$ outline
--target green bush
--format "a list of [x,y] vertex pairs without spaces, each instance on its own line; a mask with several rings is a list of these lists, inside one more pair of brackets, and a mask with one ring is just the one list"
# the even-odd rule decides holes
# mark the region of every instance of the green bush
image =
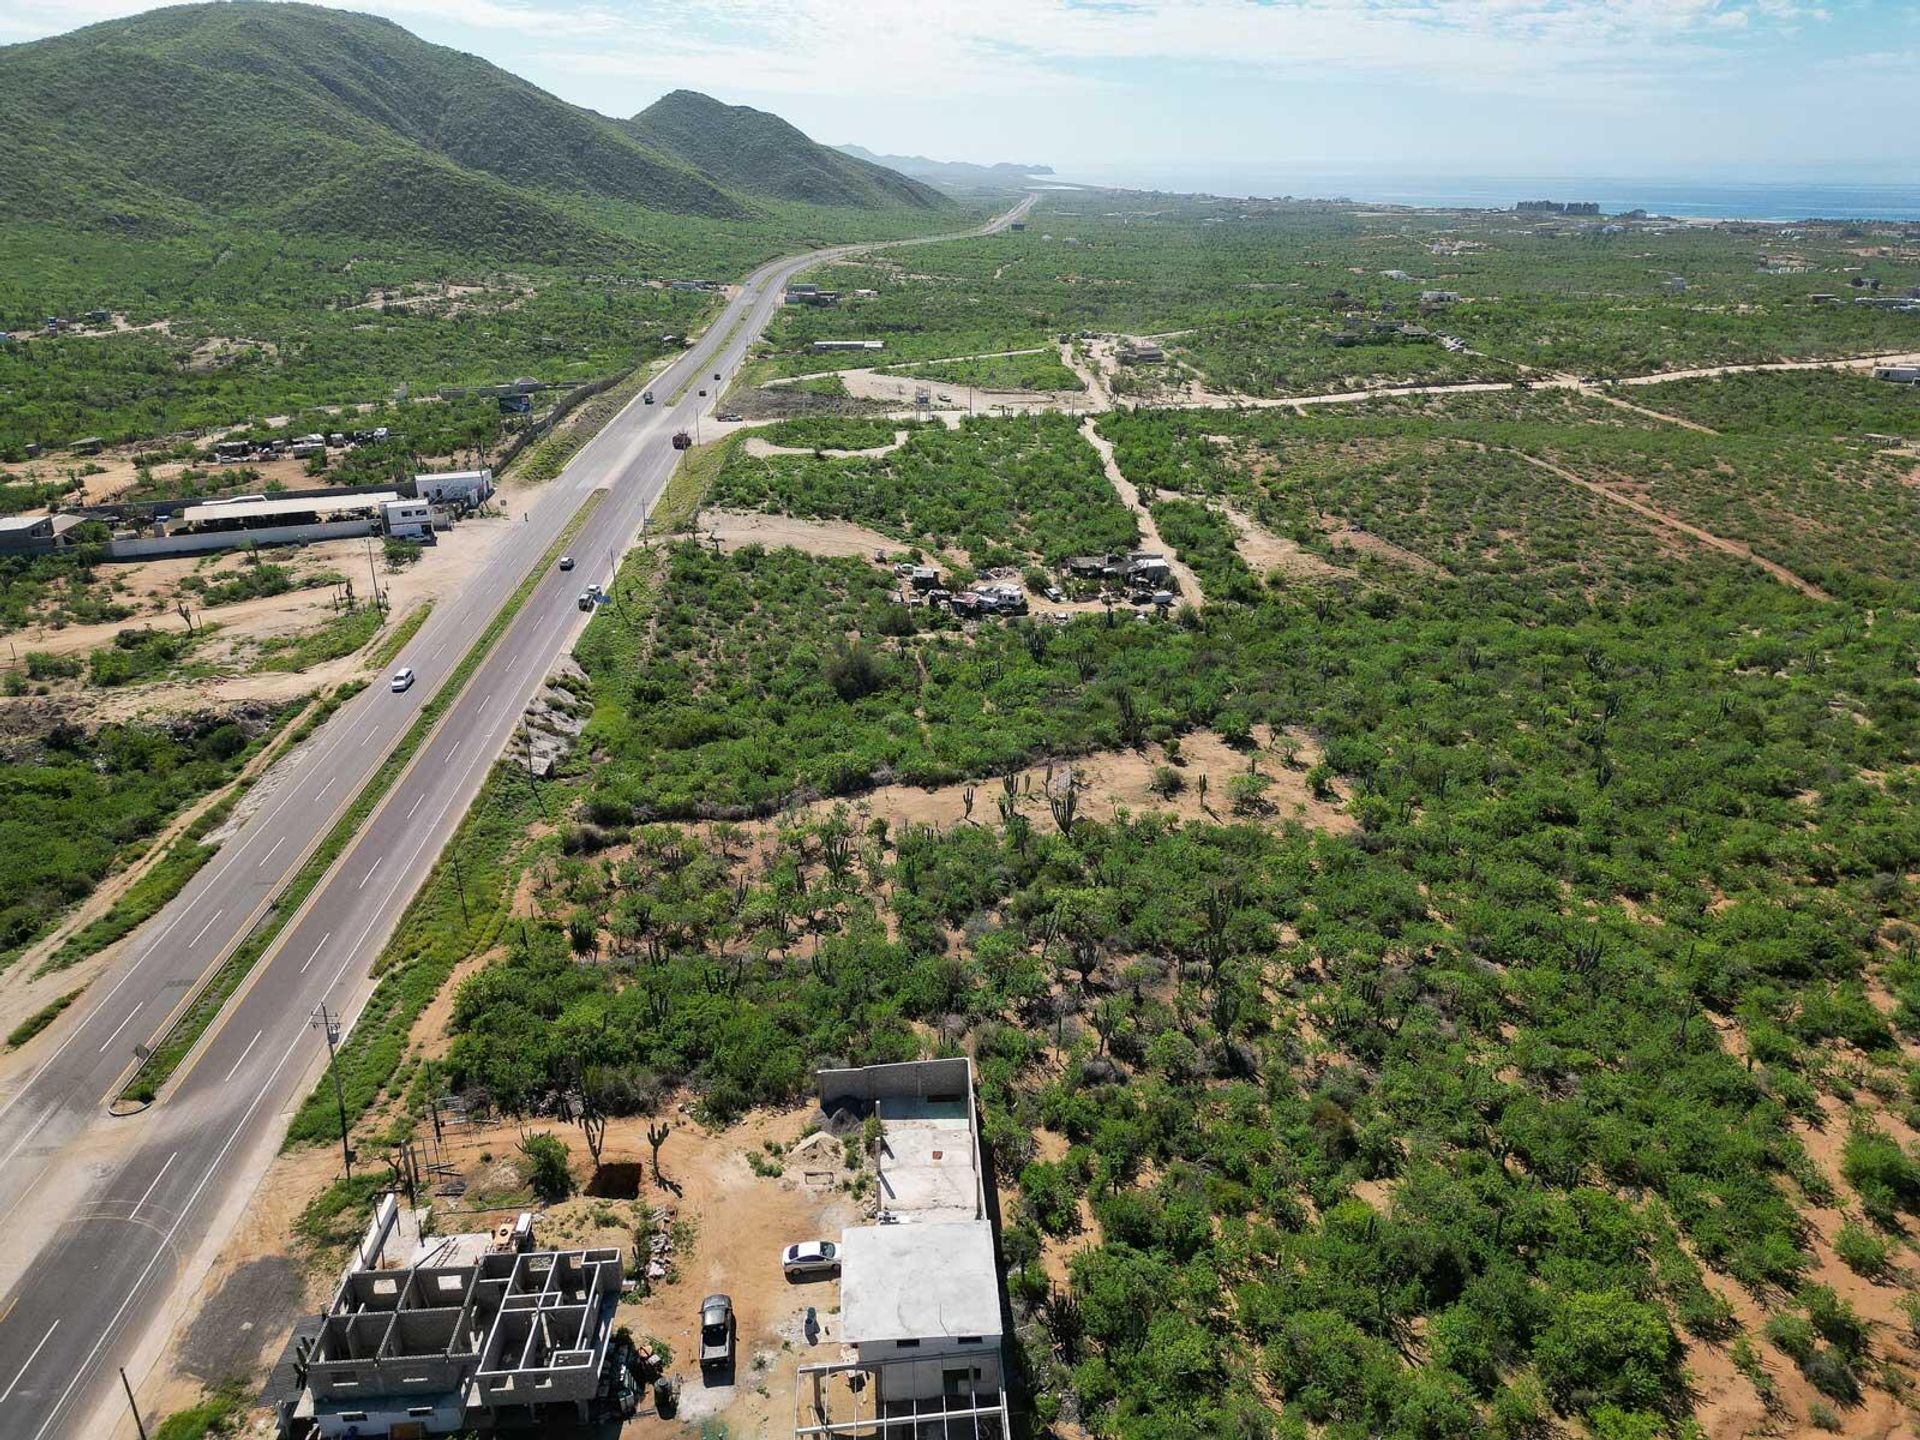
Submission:
[[573,1193],[574,1182],[570,1169],[567,1148],[558,1138],[547,1132],[537,1132],[525,1136],[518,1145],[527,1163],[526,1181],[539,1199],[548,1204],[556,1203]]

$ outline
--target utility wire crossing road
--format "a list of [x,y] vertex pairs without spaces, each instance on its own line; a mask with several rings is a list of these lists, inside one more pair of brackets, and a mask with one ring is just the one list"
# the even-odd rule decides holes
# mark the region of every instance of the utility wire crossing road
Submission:
[[[488,571],[438,606],[393,663],[416,670],[423,682],[398,694],[376,683],[263,778],[259,810],[121,956],[104,994],[40,1041],[53,1047],[0,1107],[0,1287],[0,1440],[134,1434],[115,1370],[125,1364],[138,1380],[177,1317],[186,1270],[229,1231],[325,1054],[308,1021],[323,1003],[352,1025],[372,988],[366,970],[466,812],[538,687],[591,618],[574,604],[574,576],[546,573],[407,767],[150,1110],[120,1119],[104,1113],[141,1044],[152,1044],[212,967],[239,944],[397,743],[471,644],[596,490],[607,491],[573,543],[578,553],[618,555],[629,545],[678,460],[667,439],[710,406],[758,337],[796,272],[872,246],[859,244],[772,262],[753,273],[702,339],[651,382],[666,405],[629,404],[533,501],[527,519],[503,537]],[[998,229],[1026,212],[1032,196],[985,228]]]

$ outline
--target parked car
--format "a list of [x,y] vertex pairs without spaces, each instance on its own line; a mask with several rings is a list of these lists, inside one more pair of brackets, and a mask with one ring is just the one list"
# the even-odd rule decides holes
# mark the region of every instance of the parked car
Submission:
[[1050,584],[1044,591],[1046,598],[1055,603],[1062,603],[1065,597],[1060,588]]
[[414,670],[410,667],[403,667],[393,674],[390,687],[393,692],[403,692],[409,689],[414,684],[416,677]]
[[594,603],[593,594],[584,590],[577,598],[577,608],[582,611],[592,610]]
[[744,417],[738,412],[728,411],[726,412],[719,412],[716,417],[716,420],[727,423],[736,423],[741,421]]
[[643,403],[647,405],[651,405],[655,403],[654,394],[651,390],[646,390],[643,395]]
[[571,571],[574,567],[574,559],[569,555],[562,555],[558,562],[558,568],[562,571]]
[[716,1293],[705,1298],[700,1306],[700,1363],[703,1370],[728,1368],[734,1363],[735,1333],[735,1319],[730,1296]]
[[788,1278],[795,1279],[834,1274],[840,1270],[839,1252],[835,1243],[827,1240],[811,1240],[788,1245],[782,1253],[782,1268]]

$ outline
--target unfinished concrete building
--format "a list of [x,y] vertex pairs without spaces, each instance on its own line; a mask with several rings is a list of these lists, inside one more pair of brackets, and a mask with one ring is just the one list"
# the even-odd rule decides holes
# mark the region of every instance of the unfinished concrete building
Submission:
[[852,1354],[838,1363],[802,1366],[796,1379],[795,1436],[871,1437],[875,1440],[1003,1440],[1010,1432],[1001,1344],[1004,1308],[980,1145],[970,1059],[952,1058],[818,1073],[822,1110],[880,1119],[874,1156],[879,1209],[873,1225],[845,1228],[841,1241],[842,1338]]
[[619,1295],[622,1257],[616,1249],[487,1253],[466,1264],[421,1263],[397,1269],[356,1269],[347,1274],[319,1323],[297,1332],[279,1397],[282,1435],[416,1438],[474,1427],[537,1423],[559,1413],[584,1421],[606,1378],[611,1321]]

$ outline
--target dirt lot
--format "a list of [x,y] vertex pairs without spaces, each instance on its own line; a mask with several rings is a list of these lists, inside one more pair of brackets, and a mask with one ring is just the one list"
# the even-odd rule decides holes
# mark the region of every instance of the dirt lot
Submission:
[[[1062,785],[1069,770],[1085,792],[1080,814],[1102,821],[1121,811],[1169,810],[1189,822],[1220,823],[1231,819],[1228,783],[1248,770],[1248,753],[1230,746],[1211,732],[1195,732],[1179,740],[1179,765],[1170,765],[1165,748],[1153,744],[1140,751],[1107,751],[1046,767],[1036,767],[1017,776],[1023,810],[1047,824],[1044,792],[1049,784]],[[1282,747],[1293,747],[1290,765],[1274,754],[1273,736],[1256,727],[1254,759],[1272,783],[1266,793],[1269,823],[1295,822],[1334,833],[1350,833],[1357,827],[1338,792],[1324,799],[1313,794],[1304,775],[1320,758],[1318,750],[1304,735],[1282,735]],[[948,827],[968,818],[966,791],[974,790],[972,817],[984,823],[994,819],[1002,781],[988,779],[927,789],[904,785],[884,786],[858,798],[850,808],[861,818],[885,818],[894,830],[911,823]],[[1163,765],[1175,770],[1184,788],[1169,798],[1153,790],[1154,775]],[[823,817],[839,802],[820,801],[808,809]]]
[[[680,1382],[679,1415],[665,1421],[647,1405],[621,1434],[637,1437],[681,1436],[685,1426],[719,1419],[736,1435],[781,1434],[790,1424],[795,1369],[810,1360],[838,1360],[838,1280],[788,1282],[779,1267],[780,1250],[795,1239],[836,1238],[844,1227],[869,1218],[850,1192],[839,1142],[819,1141],[810,1158],[786,1163],[783,1175],[755,1175],[746,1158],[771,1143],[785,1150],[803,1135],[814,1107],[755,1113],[725,1129],[707,1129],[680,1107],[667,1112],[673,1130],[661,1149],[662,1186],[650,1178],[645,1117],[618,1119],[608,1126],[598,1185],[579,1129],[549,1121],[528,1124],[564,1139],[586,1192],[550,1208],[536,1205],[521,1180],[516,1121],[449,1129],[445,1152],[467,1187],[463,1197],[435,1197],[429,1227],[434,1235],[486,1230],[526,1209],[534,1210],[541,1245],[618,1247],[628,1257],[664,1223],[674,1238],[667,1277],[634,1289],[620,1306],[613,1323],[671,1347],[670,1371]],[[307,1203],[339,1175],[338,1154],[312,1147],[277,1158],[258,1188],[247,1219],[199,1290],[143,1400],[161,1414],[193,1404],[204,1386],[236,1374],[255,1384],[276,1359],[296,1318],[325,1304],[345,1257],[317,1254],[296,1241],[294,1227]],[[700,1299],[713,1292],[731,1295],[737,1316],[739,1362],[734,1373],[703,1378],[698,1363],[697,1316]],[[212,1319],[230,1306],[249,1317],[239,1329]],[[809,1306],[817,1317],[811,1334],[805,1323]]]
[[[317,664],[299,673],[253,670],[260,642],[318,630],[338,613],[331,607],[341,588],[333,583],[203,609],[180,582],[195,574],[214,583],[239,573],[247,562],[237,553],[210,557],[175,557],[109,568],[121,600],[140,612],[127,620],[90,626],[32,626],[8,637],[18,656],[36,652],[84,657],[90,650],[113,645],[115,635],[126,629],[180,630],[184,625],[174,605],[186,599],[196,624],[213,632],[191,655],[199,677],[103,689],[88,686],[84,677],[43,683],[44,695],[0,702],[0,728],[29,722],[52,701],[72,722],[94,724],[143,716],[195,713],[251,701],[278,703],[354,676],[366,667],[366,651]],[[510,520],[497,516],[460,521],[411,565],[389,571],[376,544],[372,569],[366,540],[346,539],[267,552],[267,561],[291,569],[297,586],[308,577],[340,577],[352,582],[356,596],[364,599],[375,577],[390,606],[388,631],[428,600],[453,598],[484,569]]]

